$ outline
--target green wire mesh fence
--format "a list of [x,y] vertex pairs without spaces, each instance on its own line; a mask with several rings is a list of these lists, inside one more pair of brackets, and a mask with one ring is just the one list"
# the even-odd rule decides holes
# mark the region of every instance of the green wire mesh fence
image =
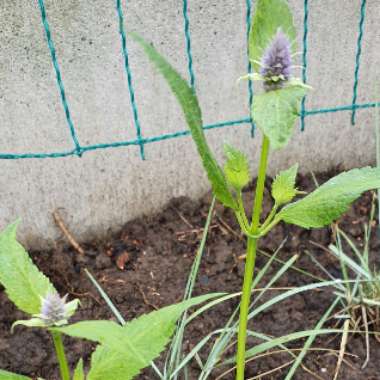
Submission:
[[[16,154],[0,153],[0,159],[54,158],[72,156],[81,156],[87,152],[103,149],[132,146],[139,146],[141,158],[145,160],[145,145],[151,143],[188,135],[190,131],[186,130],[144,138],[139,118],[138,106],[136,102],[133,84],[133,78],[130,66],[124,22],[124,17],[121,0],[115,0],[117,18],[119,26],[120,39],[126,78],[128,85],[130,105],[132,109],[134,126],[136,133],[136,139],[100,144],[82,145],[79,140],[73,123],[62,77],[46,12],[44,0],[38,0],[42,23],[54,70],[63,108],[73,144],[73,149],[62,151],[46,153],[32,153]],[[351,123],[355,124],[357,110],[368,108],[378,107],[380,104],[375,102],[359,104],[357,102],[362,46],[367,0],[360,0],[361,2],[358,24],[358,35],[356,43],[355,69],[353,78],[352,100],[351,104],[331,108],[311,109],[306,109],[304,98],[301,109],[301,131],[305,129],[306,117],[318,114],[345,111],[351,111]],[[189,82],[195,91],[196,85],[196,80],[193,68],[191,32],[188,10],[188,0],[182,0],[182,7],[184,34],[188,68]],[[307,82],[308,29],[309,9],[309,0],[303,0],[304,15],[303,22],[302,79]],[[241,125],[250,125],[253,137],[255,128],[250,116],[241,119],[225,121],[204,126],[204,130]],[[246,22],[247,38],[250,29],[253,0],[244,0],[246,8]],[[252,104],[254,90],[252,82],[248,82],[248,105]],[[252,71],[247,53],[248,72]]]

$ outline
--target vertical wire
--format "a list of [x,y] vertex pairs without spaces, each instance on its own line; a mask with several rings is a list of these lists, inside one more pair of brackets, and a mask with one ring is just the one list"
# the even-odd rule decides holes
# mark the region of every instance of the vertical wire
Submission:
[[121,40],[122,50],[124,60],[124,64],[125,70],[127,76],[128,86],[130,101],[133,113],[134,123],[136,131],[140,149],[140,155],[143,160],[145,160],[145,156],[144,141],[143,142],[141,127],[137,107],[135,98],[135,94],[133,84],[132,75],[129,63],[129,58],[126,40],[126,36],[124,26],[124,17],[121,4],[121,0],[116,0],[116,6],[118,15],[119,27],[119,31]]
[[190,80],[190,84],[194,91],[195,91],[195,76],[193,68],[192,48],[191,45],[190,24],[190,22],[188,12],[188,2],[187,0],[183,0],[183,11],[184,25],[184,29],[186,44],[186,52],[188,64],[188,69]]
[[[252,21],[252,0],[246,0],[246,28],[247,50],[248,65],[247,69],[248,73],[252,73],[252,67],[250,59],[249,50],[249,38]],[[251,112],[253,100],[254,91],[253,88],[253,82],[250,80],[248,80],[249,111],[250,116],[251,132],[251,137],[254,137],[255,133],[255,125],[252,119]]]
[[[303,42],[302,65],[302,80],[305,84],[307,81],[307,63],[308,41],[308,25],[309,9],[309,5],[308,0],[304,0],[304,15],[303,26],[304,30],[303,35]],[[306,108],[305,104],[306,102],[306,98],[305,96],[302,100],[301,105],[301,131],[305,131],[305,124]]]
[[361,60],[362,46],[363,37],[364,31],[364,25],[366,9],[366,0],[361,1],[360,15],[359,26],[359,30],[357,42],[357,46],[355,62],[354,83],[353,87],[353,91],[352,106],[353,108],[351,116],[351,124],[355,126],[356,116],[356,106],[358,91],[359,73]]
[[75,153],[78,157],[82,155],[82,149],[79,143],[78,139],[71,116],[69,106],[66,95],[61,72],[58,62],[56,54],[56,50],[51,35],[50,27],[47,18],[44,0],[38,0],[39,7],[41,15],[42,22],[44,29],[50,53],[56,77],[57,84],[59,89],[61,100],[62,105],[64,110],[67,123],[69,127],[70,133],[75,146]]

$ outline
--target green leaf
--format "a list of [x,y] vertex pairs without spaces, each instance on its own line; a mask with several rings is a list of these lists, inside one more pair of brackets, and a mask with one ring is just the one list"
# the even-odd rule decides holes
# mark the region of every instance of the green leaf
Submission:
[[181,303],[169,306],[142,316],[129,322],[123,327],[111,321],[85,321],[60,328],[51,329],[75,337],[80,337],[101,343],[93,355],[88,380],[102,380],[106,378],[120,378],[114,373],[124,373],[121,377],[125,380],[131,379],[135,376],[163,351],[174,331],[176,322],[185,310],[207,300],[220,296],[222,294],[211,294],[190,299]]
[[150,60],[166,80],[169,86],[176,97],[180,105],[202,161],[205,171],[206,171],[214,193],[218,200],[222,202],[227,207],[235,209],[237,208],[235,201],[230,193],[222,170],[216,161],[209,147],[204,134],[201,111],[195,92],[173,67],[168,63],[164,57],[160,55],[154,47],[138,35],[133,33],[131,36],[135,41],[141,45],[144,51]]
[[115,322],[111,321],[103,320],[95,320],[93,321],[83,321],[69,325],[61,327],[53,327],[49,329],[52,331],[58,331],[71,336],[81,338],[87,339],[95,342],[102,343],[109,342],[113,339],[117,341],[123,333],[123,327]]
[[293,17],[286,0],[258,0],[255,10],[249,37],[249,54],[253,64],[254,69],[257,73],[260,68],[259,64],[257,62],[261,61],[261,58],[279,28],[286,34],[291,42],[293,42],[293,50],[297,48],[294,42],[296,38],[296,30],[293,21]]
[[11,328],[12,332],[16,326],[21,325],[28,327],[47,327],[47,325],[45,321],[40,318],[36,317],[37,318],[32,318],[28,320],[19,320],[13,323]]
[[6,371],[0,369],[0,380],[33,380],[29,377],[28,377],[21,375],[16,374]]
[[281,89],[266,92],[255,96],[253,100],[252,109],[252,117],[254,121],[260,129],[268,138],[273,149],[279,149],[287,145],[293,132],[295,122],[299,114],[300,106],[302,98],[307,94],[307,87],[297,84],[291,84]]
[[65,318],[68,319],[75,313],[80,303],[80,301],[79,299],[75,299],[65,304]]
[[246,155],[238,150],[229,145],[225,145],[224,149],[227,160],[225,164],[224,169],[227,181],[236,191],[239,191],[248,184],[250,178],[248,161]]
[[295,186],[296,177],[298,169],[298,164],[295,164],[290,168],[284,171],[281,171],[275,178],[272,184],[272,196],[278,206],[288,203],[294,198],[297,193]]
[[38,270],[25,250],[16,240],[16,231],[18,222],[8,226],[0,235],[0,282],[4,287],[9,298],[20,310],[30,314],[39,314],[41,305],[41,297],[45,297],[49,293],[57,292],[53,286],[45,275]]
[[85,380],[85,377],[83,365],[83,361],[81,358],[78,362],[76,367],[74,371],[73,380]]
[[329,224],[341,216],[347,210],[351,203],[359,197],[364,192],[373,189],[380,188],[380,168],[374,168],[366,167],[359,169],[355,169],[342,173],[331,179],[311,193],[302,199],[284,207],[278,215],[278,218],[283,220],[288,223],[294,224],[306,228],[315,228],[322,227]]
[[[110,349],[110,348],[104,345],[98,345],[91,358],[91,368],[87,376],[87,380],[121,379],[128,379],[134,378],[128,375],[131,372],[139,373],[140,368],[136,367],[134,361],[130,362],[126,362],[126,358],[122,352]],[[130,354],[126,357],[130,358]]]

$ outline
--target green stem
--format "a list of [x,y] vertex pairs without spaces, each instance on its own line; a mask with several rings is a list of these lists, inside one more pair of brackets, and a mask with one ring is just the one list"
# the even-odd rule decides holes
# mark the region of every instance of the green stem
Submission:
[[263,198],[266,175],[266,171],[270,144],[268,138],[264,136],[262,146],[261,154],[260,163],[257,182],[255,196],[252,221],[252,231],[257,232],[259,225],[260,218],[262,207]]
[[240,214],[244,223],[244,226],[247,228],[245,229],[249,229],[250,226],[248,225],[250,224],[246,215],[246,214],[243,201],[241,192],[240,191],[237,195],[238,207],[238,212],[240,212]]
[[258,237],[262,237],[264,236],[275,226],[282,220],[281,217],[276,216],[271,222],[264,227],[260,228]]
[[67,361],[64,349],[62,338],[62,334],[59,332],[51,332],[52,334],[54,345],[56,352],[57,358],[59,363],[61,378],[63,380],[70,380],[70,372]]
[[[237,359],[237,365],[236,380],[244,380],[245,360],[248,315],[251,295],[251,290],[255,265],[257,245],[257,238],[248,237],[247,242],[247,253],[246,257],[245,270],[242,293],[240,306],[239,329],[238,336]],[[255,196],[251,229],[253,235],[257,234],[259,229],[260,215],[261,215],[265,181],[269,149],[269,142],[268,138],[264,136],[262,146]]]
[[273,220],[273,219],[276,215],[278,209],[278,205],[276,204],[275,204],[272,209],[270,213],[267,218],[260,227],[260,230],[264,230]]

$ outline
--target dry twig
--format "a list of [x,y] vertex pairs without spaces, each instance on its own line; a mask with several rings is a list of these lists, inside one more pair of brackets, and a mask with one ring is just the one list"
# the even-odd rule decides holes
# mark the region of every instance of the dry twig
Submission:
[[61,230],[72,246],[80,255],[84,256],[85,254],[84,250],[83,249],[76,240],[66,226],[57,210],[56,209],[53,213],[53,217],[56,224]]
[[344,323],[343,332],[338,359],[334,377],[333,380],[337,380],[344,357],[345,354],[347,341],[350,323],[350,319],[347,319]]
[[194,229],[193,223],[192,225],[191,222],[187,220],[183,214],[175,207],[172,207],[172,208],[177,214],[180,218],[190,229]]
[[140,285],[137,285],[137,287],[142,297],[145,304],[151,307],[156,310],[160,309],[159,308],[148,300],[145,294],[145,293]]

